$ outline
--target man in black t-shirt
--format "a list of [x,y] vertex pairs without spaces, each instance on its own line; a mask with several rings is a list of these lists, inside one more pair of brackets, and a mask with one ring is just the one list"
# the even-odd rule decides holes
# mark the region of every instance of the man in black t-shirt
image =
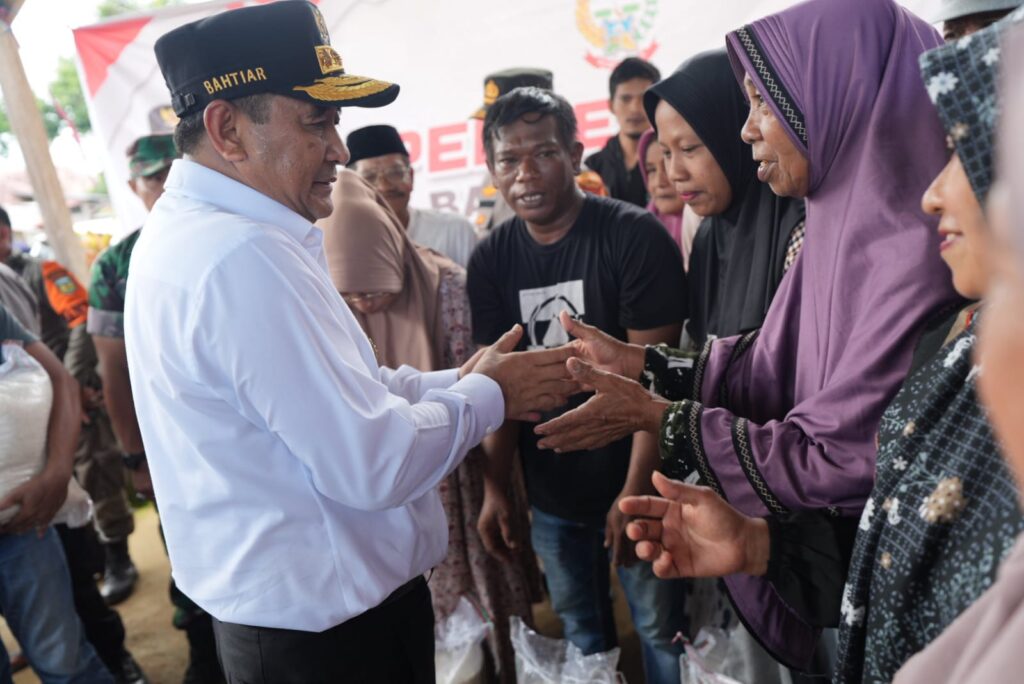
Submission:
[[611,197],[623,200],[642,207],[646,206],[648,200],[647,189],[640,170],[642,160],[638,160],[638,144],[643,133],[651,127],[642,104],[643,95],[647,88],[660,80],[660,72],[654,65],[638,57],[629,57],[620,62],[612,71],[609,78],[609,109],[619,125],[619,133],[609,138],[602,149],[590,155],[585,161],[585,165],[600,175]]
[[[527,330],[521,345],[530,348],[556,347],[569,341],[556,317],[564,310],[620,339],[643,344],[677,343],[686,314],[685,277],[679,252],[657,220],[645,211],[621,201],[584,195],[574,183],[582,153],[571,106],[561,97],[536,88],[519,88],[499,98],[489,109],[484,123],[484,145],[494,182],[516,215],[493,230],[475,250],[467,272],[476,344],[490,344],[515,322]],[[508,526],[507,472],[517,447],[521,455],[532,514],[531,542],[544,563],[553,606],[564,623],[566,637],[587,654],[612,649],[617,644],[609,591],[609,555],[619,574],[641,638],[648,682],[679,682],[678,651],[671,643],[674,633],[685,628],[680,584],[656,579],[647,564],[634,564],[632,544],[624,536],[625,520],[615,504],[620,496],[647,492],[658,457],[656,439],[643,433],[598,450],[558,454],[539,450],[531,426],[511,422],[484,441],[488,472],[484,505],[478,525],[486,547],[497,555],[506,555],[518,546]],[[580,405],[587,396],[579,395],[565,410]]]

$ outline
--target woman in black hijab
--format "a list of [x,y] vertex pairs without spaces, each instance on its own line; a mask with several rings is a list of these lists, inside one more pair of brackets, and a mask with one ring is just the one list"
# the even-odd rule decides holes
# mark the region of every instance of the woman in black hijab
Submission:
[[710,339],[744,333],[760,327],[781,279],[798,254],[802,240],[805,211],[803,200],[779,197],[757,179],[757,166],[750,147],[739,136],[748,112],[748,105],[736,83],[725,49],[701,53],[684,62],[674,73],[646,90],[644,104],[649,120],[653,122],[666,158],[667,174],[684,200],[703,219],[692,246],[688,279],[690,319],[686,330],[695,344],[701,347]]

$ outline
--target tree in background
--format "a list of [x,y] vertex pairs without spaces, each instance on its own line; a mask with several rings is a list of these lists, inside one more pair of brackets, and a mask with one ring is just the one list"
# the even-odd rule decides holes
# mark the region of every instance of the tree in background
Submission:
[[103,0],[98,7],[98,15],[101,19],[115,16],[121,14],[146,10],[157,9],[170,6],[182,4],[182,0]]
[[81,135],[92,129],[81,84],[74,61],[67,56],[59,59],[55,80],[51,82],[49,89],[52,101],[49,107],[61,122],[65,123],[56,110],[58,106],[63,109],[64,114]]
[[[37,104],[42,115],[47,135],[51,141],[56,136],[71,123],[80,135],[91,131],[91,124],[81,84],[74,61],[71,57],[61,57],[58,62],[56,74],[49,87],[50,102],[37,97]],[[121,14],[155,9],[182,4],[183,0],[104,0],[97,6],[97,15],[99,19],[107,19]],[[10,130],[8,118],[2,102],[0,100],[0,156],[7,156]]]

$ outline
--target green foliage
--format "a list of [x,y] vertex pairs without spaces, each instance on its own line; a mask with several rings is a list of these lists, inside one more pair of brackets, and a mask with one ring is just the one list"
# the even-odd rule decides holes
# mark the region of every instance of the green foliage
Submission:
[[101,19],[108,18],[122,14],[160,8],[182,4],[182,0],[103,0],[99,5],[97,9],[98,15]]
[[36,102],[41,114],[48,139],[53,140],[59,132],[63,123],[56,111],[52,105],[37,97]]
[[90,192],[94,194],[103,195],[108,195],[108,189],[106,181],[105,175],[101,173],[98,178],[95,184]]
[[57,73],[55,79],[50,85],[50,92],[52,97],[64,110],[68,118],[72,120],[80,133],[86,133],[91,129],[91,125],[82,88],[74,62],[70,57],[60,57],[58,64]]
[[0,156],[6,157],[8,153],[8,147],[7,138],[10,133],[10,127],[8,118],[2,102],[0,100]]
[[[61,107],[80,133],[86,133],[92,130],[82,86],[73,59],[69,57],[60,57],[54,79],[50,85],[50,95]],[[98,18],[103,19],[126,13],[155,9],[182,4],[183,0],[102,0],[97,8]],[[37,97],[37,105],[42,116],[47,136],[51,141],[67,124],[58,114],[54,104]],[[8,117],[2,101],[0,101],[0,156],[6,157],[8,153],[8,141],[11,133]]]

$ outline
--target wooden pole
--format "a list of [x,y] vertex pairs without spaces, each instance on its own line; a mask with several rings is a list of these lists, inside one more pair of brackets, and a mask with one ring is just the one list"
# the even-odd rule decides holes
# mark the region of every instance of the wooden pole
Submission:
[[[49,152],[49,144],[40,112],[24,71],[17,43],[8,24],[0,21],[0,84],[11,128],[23,154],[36,200],[40,208],[45,233],[58,261],[67,268],[83,283],[89,282],[83,245],[73,231],[71,218],[63,191]],[[22,3],[16,1],[15,9]]]

